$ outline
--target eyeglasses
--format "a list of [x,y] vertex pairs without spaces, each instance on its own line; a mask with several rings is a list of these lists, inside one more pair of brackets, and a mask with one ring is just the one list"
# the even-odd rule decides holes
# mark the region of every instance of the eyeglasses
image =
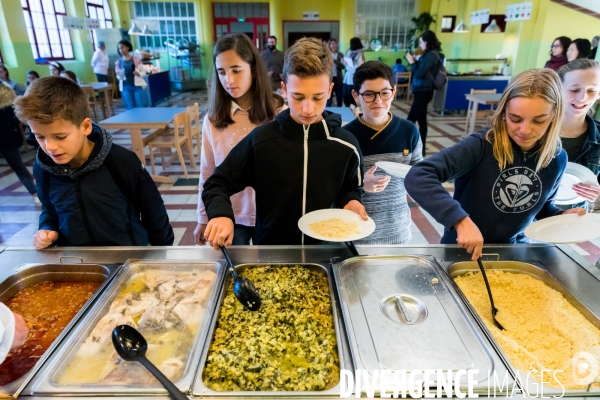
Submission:
[[370,103],[375,101],[378,94],[382,100],[388,100],[393,97],[393,90],[391,89],[385,89],[379,92],[366,91],[362,93],[359,93],[363,98],[366,103]]
[[563,47],[559,44],[554,44],[550,47],[552,48],[556,48]]

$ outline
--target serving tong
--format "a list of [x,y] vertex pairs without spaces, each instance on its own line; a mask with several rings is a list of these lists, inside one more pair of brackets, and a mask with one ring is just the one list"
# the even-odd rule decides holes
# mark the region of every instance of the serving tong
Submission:
[[503,326],[497,321],[496,316],[496,315],[498,311],[494,304],[494,302],[489,283],[482,261],[481,257],[482,256],[478,257],[477,262],[481,271],[486,287],[489,297],[491,305],[492,316],[493,318],[494,323],[498,329],[503,330],[505,330]]

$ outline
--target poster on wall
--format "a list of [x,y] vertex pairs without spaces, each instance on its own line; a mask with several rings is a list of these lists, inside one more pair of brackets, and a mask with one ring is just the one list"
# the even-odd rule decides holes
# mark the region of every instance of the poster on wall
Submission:
[[63,28],[66,29],[83,29],[85,28],[83,19],[75,17],[63,16],[62,18],[63,24]]
[[489,23],[490,11],[489,7],[488,9],[476,10],[472,12],[471,12],[469,25],[476,25],[485,24]]
[[85,18],[85,27],[88,29],[99,29],[100,27],[100,21],[99,19],[89,18]]
[[505,21],[509,21],[530,20],[531,18],[532,9],[533,5],[533,2],[527,2],[521,3],[507,5],[506,10],[506,16]]

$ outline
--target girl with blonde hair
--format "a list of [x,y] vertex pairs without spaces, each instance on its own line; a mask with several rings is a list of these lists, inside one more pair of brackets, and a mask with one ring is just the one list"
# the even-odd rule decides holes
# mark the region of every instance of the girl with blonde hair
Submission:
[[[523,72],[513,79],[504,92],[492,119],[491,128],[485,128],[465,138],[455,145],[413,166],[404,182],[409,195],[446,228],[441,243],[448,244],[456,243],[467,250],[475,261],[481,255],[483,243],[510,243],[527,242],[522,232],[533,221],[564,213],[584,214],[585,210],[578,208],[564,211],[553,204],[567,163],[567,156],[561,145],[559,135],[563,125],[564,103],[562,89],[558,75],[550,69],[532,69]],[[441,183],[454,179],[455,190],[453,199]]]

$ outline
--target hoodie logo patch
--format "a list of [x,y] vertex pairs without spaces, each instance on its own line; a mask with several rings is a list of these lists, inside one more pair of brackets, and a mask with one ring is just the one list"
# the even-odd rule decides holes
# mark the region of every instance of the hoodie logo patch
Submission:
[[524,167],[514,167],[503,171],[494,184],[493,193],[493,200],[496,208],[503,212],[510,213],[519,213],[528,211],[536,206],[541,197],[542,189],[542,184],[537,174],[531,169]]

